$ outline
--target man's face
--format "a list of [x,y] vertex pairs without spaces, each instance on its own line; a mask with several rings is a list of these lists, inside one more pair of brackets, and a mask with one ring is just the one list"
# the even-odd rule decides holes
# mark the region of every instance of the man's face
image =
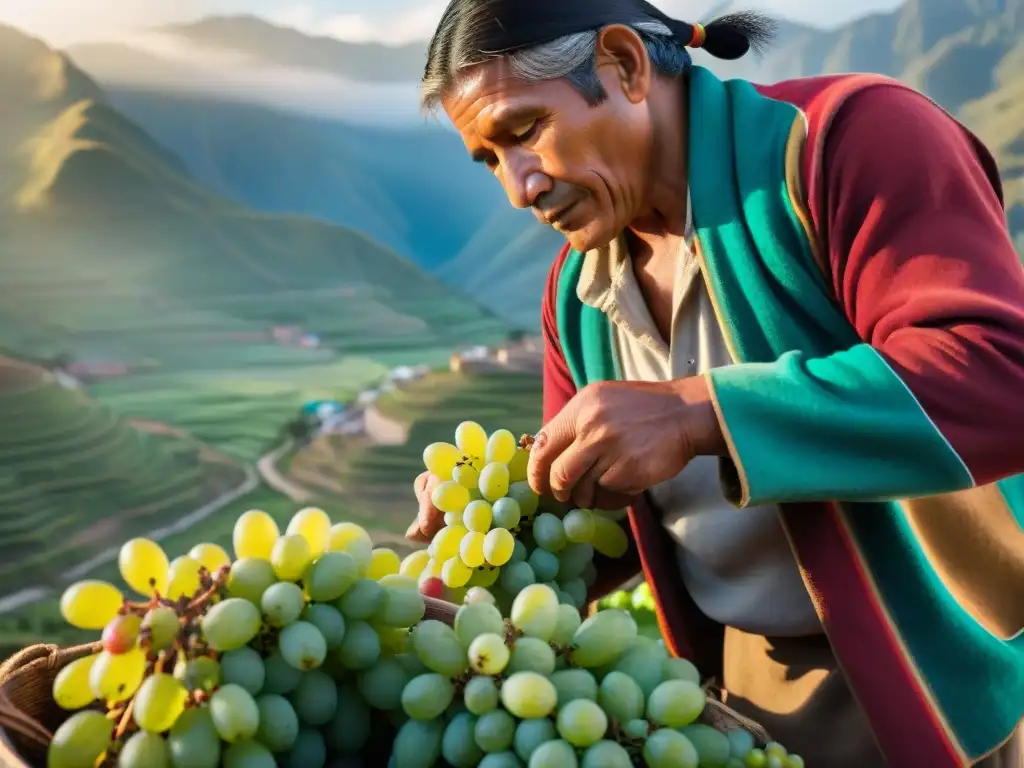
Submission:
[[531,207],[538,218],[563,234],[575,250],[584,251],[607,244],[632,221],[642,203],[650,153],[651,120],[643,99],[622,87],[623,70],[615,61],[599,56],[598,74],[609,97],[598,106],[590,106],[582,95],[565,79],[530,84],[516,77],[502,58],[467,70],[441,102],[446,113],[460,134],[472,158],[488,166],[503,186],[514,207]]

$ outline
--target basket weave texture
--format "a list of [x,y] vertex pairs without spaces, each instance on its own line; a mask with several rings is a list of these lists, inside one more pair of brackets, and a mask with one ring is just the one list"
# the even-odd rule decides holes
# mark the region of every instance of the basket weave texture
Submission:
[[[0,768],[45,768],[46,750],[53,733],[69,715],[52,700],[52,687],[55,677],[65,665],[101,649],[99,643],[66,648],[45,644],[29,646],[11,657],[0,666]],[[709,701],[700,721],[719,730],[742,727],[750,731],[759,743],[764,744],[771,740],[770,735],[757,723],[741,715],[722,703],[713,687],[705,686]],[[458,606],[443,601],[425,598],[426,606],[425,620],[432,619],[453,625]]]

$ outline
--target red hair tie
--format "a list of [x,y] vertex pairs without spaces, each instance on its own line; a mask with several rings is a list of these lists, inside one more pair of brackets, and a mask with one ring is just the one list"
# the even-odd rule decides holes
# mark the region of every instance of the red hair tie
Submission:
[[693,48],[701,48],[706,40],[706,31],[703,25],[697,23],[691,24],[692,34],[691,39],[687,46]]

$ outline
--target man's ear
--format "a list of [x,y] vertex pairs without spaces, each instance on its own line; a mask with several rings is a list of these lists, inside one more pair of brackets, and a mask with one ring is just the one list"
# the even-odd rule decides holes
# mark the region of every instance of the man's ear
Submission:
[[[641,37],[634,29],[622,24],[614,24],[602,28],[599,34],[596,47],[596,63],[599,68],[614,68],[615,81],[623,95],[632,103],[640,103],[646,99],[652,85],[653,71],[646,47]],[[607,88],[611,83],[605,83]]]

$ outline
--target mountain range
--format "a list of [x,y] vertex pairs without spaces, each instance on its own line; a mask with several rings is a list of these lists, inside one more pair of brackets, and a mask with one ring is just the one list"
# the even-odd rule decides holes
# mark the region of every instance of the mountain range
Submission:
[[[267,66],[386,88],[413,84],[423,63],[423,44],[386,47],[315,38],[251,17],[216,17],[156,31],[188,47],[189,55],[161,59],[143,46],[107,45],[72,47],[67,53],[104,84],[112,103],[181,157],[189,172],[218,192],[261,210],[307,214],[354,227],[420,263],[450,285],[462,289],[516,325],[535,329],[542,278],[561,238],[524,212],[510,209],[493,180],[465,161],[459,139],[439,125],[412,118],[387,128],[366,126],[367,109],[355,102],[324,117],[328,107],[277,103],[265,93],[248,96],[226,87],[200,94],[180,75],[172,88],[174,68],[206,66],[211,73],[221,67],[196,52],[238,55],[241,68]],[[996,155],[1004,178],[1008,218],[1018,246],[1024,244],[1024,0],[908,0],[896,11],[870,15],[827,31],[788,21],[781,22],[776,42],[763,58],[723,63],[697,52],[696,60],[724,77],[742,77],[761,82],[840,71],[873,71],[899,78],[927,93],[978,133]],[[136,74],[142,61],[163,61],[163,81],[158,87],[127,79],[125,63],[130,57]],[[709,16],[732,10],[729,4],[706,10]]]

